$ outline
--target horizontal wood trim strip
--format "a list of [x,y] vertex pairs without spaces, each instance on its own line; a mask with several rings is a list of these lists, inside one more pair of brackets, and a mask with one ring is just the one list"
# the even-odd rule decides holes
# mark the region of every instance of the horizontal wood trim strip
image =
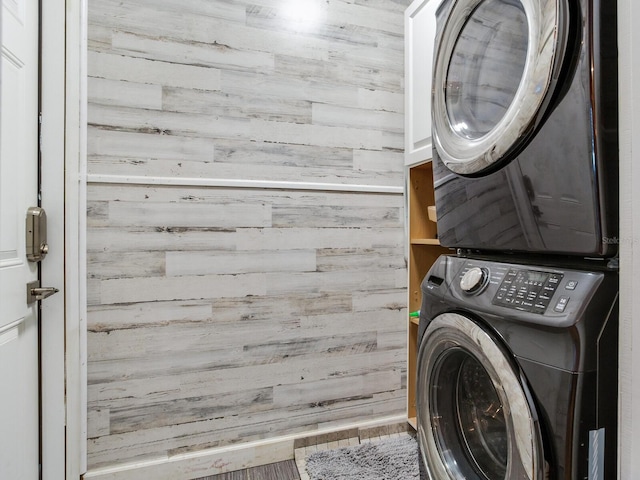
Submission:
[[321,183],[305,182],[273,181],[235,179],[203,178],[166,177],[146,176],[129,176],[88,174],[86,183],[149,185],[180,186],[215,187],[258,189],[293,190],[334,191],[373,193],[380,193],[402,195],[404,190],[402,186]]

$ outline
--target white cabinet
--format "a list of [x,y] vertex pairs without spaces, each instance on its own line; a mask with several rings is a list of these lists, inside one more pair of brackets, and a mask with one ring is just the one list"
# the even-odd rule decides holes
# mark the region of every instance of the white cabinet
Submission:
[[409,165],[418,163],[431,157],[431,90],[434,41],[436,29],[436,11],[442,0],[415,0],[405,12],[405,164]]

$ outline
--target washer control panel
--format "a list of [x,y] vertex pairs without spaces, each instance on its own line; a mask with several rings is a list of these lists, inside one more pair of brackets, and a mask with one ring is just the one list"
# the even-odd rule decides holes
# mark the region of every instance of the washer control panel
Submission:
[[[564,276],[562,273],[554,273],[535,270],[510,268],[506,273],[492,301],[493,305],[498,305],[534,313],[544,314],[551,302]],[[566,307],[569,297],[558,298],[558,305],[554,306],[555,311],[562,312]]]
[[422,283],[422,307],[425,313],[442,309],[470,311],[482,315],[508,318],[512,320],[556,327],[567,327],[582,319],[587,308],[601,313],[599,302],[593,302],[594,295],[605,296],[608,307],[617,291],[618,280],[616,271],[609,271],[599,264],[591,270],[541,264],[519,263],[450,255],[443,255],[435,262]]
[[460,301],[460,305],[472,305],[478,308],[502,307],[518,311],[524,314],[535,314],[555,319],[574,315],[604,277],[601,273],[549,267],[497,262],[478,259],[448,257],[445,261],[441,262],[439,268],[433,271],[433,276],[446,275],[447,271],[456,272],[451,279],[451,293]]

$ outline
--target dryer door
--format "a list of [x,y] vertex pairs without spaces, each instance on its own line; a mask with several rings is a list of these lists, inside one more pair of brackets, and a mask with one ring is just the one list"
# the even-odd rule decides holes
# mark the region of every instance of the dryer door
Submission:
[[470,480],[540,480],[544,478],[543,448],[537,415],[521,373],[515,368],[501,346],[477,323],[464,316],[454,313],[445,313],[435,318],[428,326],[420,346],[418,360],[417,405],[418,438],[423,463],[430,480],[455,480],[463,478]]
[[523,142],[535,127],[549,102],[553,92],[554,80],[560,72],[568,31],[565,25],[568,16],[564,0],[448,0],[439,10],[434,68],[432,114],[434,148],[445,165],[453,172],[464,175],[479,175],[486,171],[491,171]]

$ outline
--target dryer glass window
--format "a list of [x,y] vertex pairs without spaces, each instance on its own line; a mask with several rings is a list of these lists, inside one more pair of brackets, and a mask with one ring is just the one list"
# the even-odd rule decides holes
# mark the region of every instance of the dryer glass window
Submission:
[[487,371],[475,357],[462,349],[455,349],[443,356],[435,377],[432,390],[434,397],[432,403],[434,407],[433,416],[439,426],[437,442],[442,456],[450,473],[461,478],[496,480],[505,478],[508,460],[509,436],[502,403]]
[[449,63],[445,87],[445,102],[447,112],[452,129],[463,138],[474,140],[481,138],[495,127],[503,117],[514,99],[522,78],[527,57],[529,27],[524,8],[520,0],[486,0],[479,3],[467,20],[455,44]]

